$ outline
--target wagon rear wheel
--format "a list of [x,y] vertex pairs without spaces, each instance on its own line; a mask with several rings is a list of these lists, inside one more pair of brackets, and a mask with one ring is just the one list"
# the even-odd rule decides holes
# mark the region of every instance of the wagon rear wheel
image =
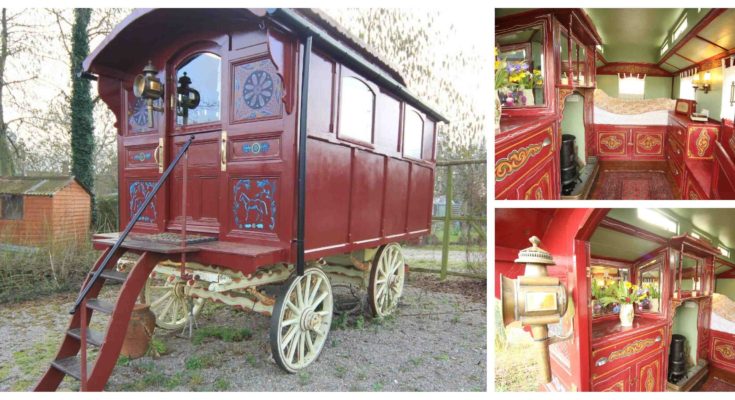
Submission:
[[159,274],[154,272],[146,282],[144,292],[145,302],[150,305],[150,309],[156,316],[156,325],[160,328],[168,330],[182,329],[189,321],[189,301],[193,300],[193,313],[196,318],[206,300],[198,298],[191,299],[186,293],[186,283],[177,279],[172,275]]
[[326,274],[318,268],[308,268],[302,276],[294,275],[284,284],[276,302],[271,319],[270,342],[273,356],[276,362],[281,368],[290,373],[294,373],[306,367],[317,359],[326,341],[330,329],[333,310],[333,301],[331,284]]
[[400,298],[402,294],[405,275],[405,262],[400,244],[395,243],[391,243],[380,248],[373,261],[373,265],[371,269],[368,291],[368,298],[374,317],[384,317],[393,313],[397,307]]

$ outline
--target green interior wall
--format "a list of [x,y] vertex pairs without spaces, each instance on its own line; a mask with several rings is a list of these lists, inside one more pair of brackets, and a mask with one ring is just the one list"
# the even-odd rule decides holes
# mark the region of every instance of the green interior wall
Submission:
[[[585,164],[585,139],[584,114],[584,97],[576,93],[567,97],[564,110],[563,117],[561,124],[562,134],[570,134],[574,135],[576,139],[575,143],[576,147],[577,158],[582,161],[582,164]],[[574,95],[577,101],[570,101]]]
[[[672,98],[672,84],[673,78],[669,77],[646,77],[645,79],[644,98],[648,99],[659,98]],[[619,93],[618,88],[618,75],[597,75],[597,87],[601,89],[607,94],[612,97],[618,97]]]
[[716,279],[715,286],[715,292],[725,295],[732,300],[735,301],[735,279]]
[[[673,321],[673,326],[672,333],[683,335],[687,340],[686,345],[690,359],[688,364],[696,365],[696,355],[698,340],[697,338],[698,332],[697,322],[698,308],[697,304],[693,302],[686,302],[677,308]],[[686,304],[694,304],[693,308],[686,307]]]
[[[722,73],[722,69],[718,67],[719,68],[712,69],[708,71],[711,75],[711,88],[708,93],[705,93],[701,90],[697,90],[695,94],[695,98],[697,102],[697,111],[701,111],[703,109],[708,109],[710,118],[720,121],[721,106],[722,98],[722,84],[723,78]],[[703,77],[704,70],[699,77]]]

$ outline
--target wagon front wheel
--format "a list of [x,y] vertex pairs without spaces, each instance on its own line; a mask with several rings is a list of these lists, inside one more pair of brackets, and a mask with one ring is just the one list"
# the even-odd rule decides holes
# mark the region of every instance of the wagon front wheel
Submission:
[[180,329],[188,323],[190,318],[189,311],[189,301],[193,301],[193,313],[196,318],[201,310],[205,300],[200,298],[191,299],[186,292],[186,283],[177,279],[172,275],[161,274],[153,272],[146,283],[144,291],[145,302],[150,305],[150,309],[156,316],[156,325],[160,328],[168,330]]
[[274,307],[271,319],[270,342],[273,356],[276,362],[281,368],[290,373],[294,373],[306,367],[317,359],[326,341],[330,329],[333,310],[333,299],[330,281],[324,272],[317,268],[310,268],[305,271],[303,276],[293,275],[284,285]]
[[403,290],[405,275],[405,262],[400,244],[395,243],[391,243],[381,248],[373,261],[373,265],[371,269],[368,291],[369,304],[375,317],[385,317],[393,313],[396,309]]

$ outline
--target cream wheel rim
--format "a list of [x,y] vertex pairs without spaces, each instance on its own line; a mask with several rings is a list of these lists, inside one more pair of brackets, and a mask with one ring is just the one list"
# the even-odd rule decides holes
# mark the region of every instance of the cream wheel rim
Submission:
[[333,310],[333,301],[331,285],[326,275],[320,269],[308,269],[303,276],[294,279],[289,286],[277,310],[278,323],[277,328],[277,345],[274,349],[274,354],[282,367],[290,372],[295,372],[304,368],[317,359],[327,338],[330,329]]
[[384,248],[379,257],[377,264],[374,266],[375,270],[371,277],[374,280],[370,286],[371,293],[371,300],[375,314],[379,317],[383,317],[389,315],[394,312],[397,307],[400,298],[402,294],[405,275],[405,262],[400,245],[395,243],[391,243]]
[[[156,316],[156,322],[157,326],[163,329],[171,330],[180,329],[188,323],[190,317],[189,312],[189,304],[190,298],[186,290],[186,283],[176,279],[170,279],[171,275],[161,275],[157,274],[148,279],[145,286],[145,302],[150,305],[150,309]],[[197,316],[204,303],[204,299],[197,298],[191,299],[193,302],[193,314]]]

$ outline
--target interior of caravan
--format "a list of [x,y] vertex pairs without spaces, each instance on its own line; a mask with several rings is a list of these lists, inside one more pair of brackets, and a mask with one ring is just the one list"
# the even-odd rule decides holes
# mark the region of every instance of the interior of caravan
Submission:
[[495,183],[497,199],[605,199],[609,200],[674,199],[735,199],[735,139],[732,134],[735,113],[735,9],[683,8],[632,9],[573,8],[559,9],[504,9],[495,9]]

